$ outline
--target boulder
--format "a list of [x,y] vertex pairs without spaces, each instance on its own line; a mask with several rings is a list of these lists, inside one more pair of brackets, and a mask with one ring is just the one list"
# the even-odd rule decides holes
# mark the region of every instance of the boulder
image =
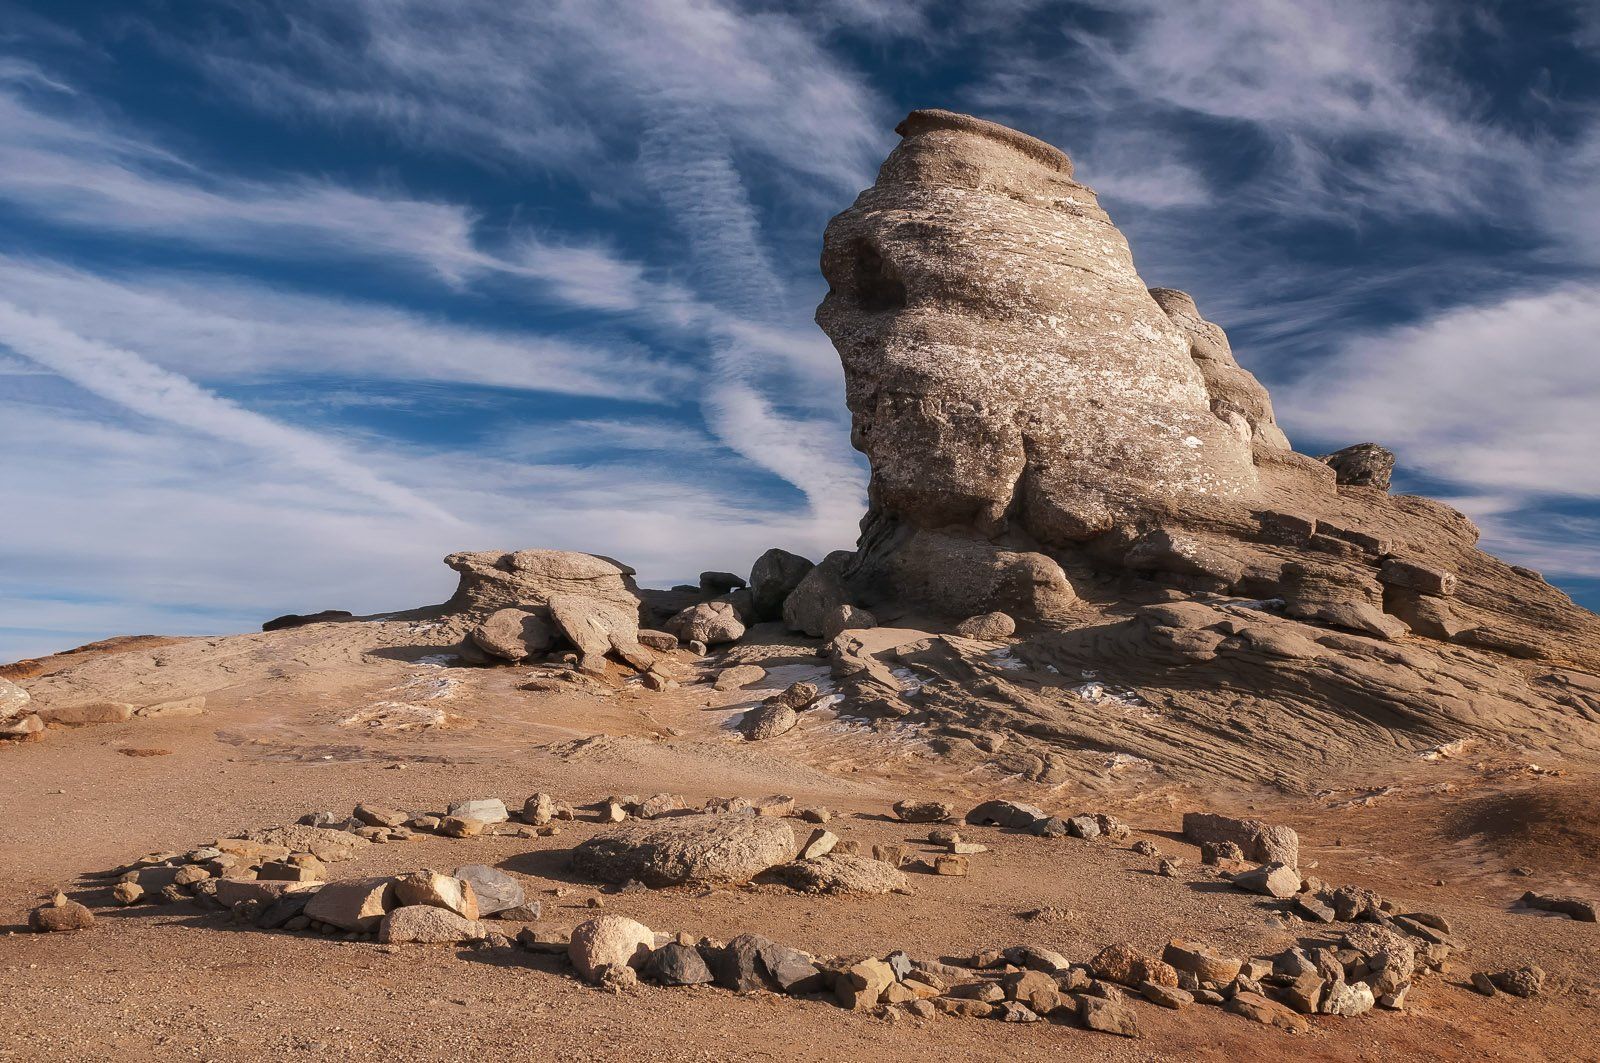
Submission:
[[746,579],[733,573],[716,571],[706,571],[699,574],[698,588],[701,592],[712,595],[724,595],[737,590],[746,586]]
[[1210,813],[1190,812],[1183,815],[1183,835],[1190,842],[1202,845],[1207,842],[1231,842],[1239,846],[1244,858],[1260,863],[1281,863],[1292,869],[1298,867],[1299,842],[1297,833],[1290,827],[1271,825],[1256,819],[1238,819]]
[[572,932],[568,955],[579,976],[591,982],[598,981],[603,968],[614,965],[640,967],[654,950],[654,933],[647,927],[632,919],[617,915],[602,915],[578,925]]
[[460,574],[459,587],[448,604],[450,610],[482,617],[504,607],[532,607],[548,604],[554,596],[567,595],[594,600],[635,618],[635,630],[640,601],[632,569],[612,559],[590,554],[550,550],[524,550],[512,552],[498,551],[462,552],[445,557],[445,564]]
[[789,630],[820,638],[828,628],[830,619],[840,607],[850,603],[841,577],[854,556],[850,551],[836,551],[827,555],[821,563],[811,568],[785,599],[782,608],[782,620]]
[[1396,459],[1393,453],[1375,443],[1358,443],[1318,458],[1333,469],[1338,485],[1368,487],[1384,491],[1389,490]]
[[739,727],[746,740],[757,741],[773,738],[792,730],[798,724],[798,714],[782,701],[767,701],[744,714]]
[[509,812],[503,801],[497,798],[459,799],[449,805],[447,811],[447,816],[476,820],[484,824],[502,823],[509,820]]
[[609,653],[613,653],[621,660],[638,670],[648,670],[654,662],[654,656],[638,642],[639,625],[637,608],[627,609],[599,599],[572,594],[555,594],[547,602],[551,620],[558,631],[577,647],[585,663],[579,665],[589,671]]
[[353,613],[343,610],[324,610],[313,614],[288,614],[271,619],[261,624],[261,631],[266,632],[296,628],[313,624],[353,619]]
[[835,851],[821,856],[783,865],[775,870],[775,874],[792,888],[804,893],[874,895],[910,892],[910,886],[904,874],[888,862]]
[[488,933],[482,923],[447,909],[428,904],[399,907],[388,913],[382,920],[379,930],[379,941],[385,943],[453,944],[484,939]]
[[329,883],[321,887],[306,907],[304,913],[308,918],[352,932],[372,932],[378,929],[385,915],[397,905],[394,877],[376,876]]
[[86,906],[58,894],[51,903],[35,908],[29,913],[29,928],[38,933],[68,932],[91,929],[96,923],[94,915]]
[[894,804],[893,811],[900,821],[908,823],[944,823],[952,821],[955,816],[955,808],[947,802],[928,800],[902,800]]
[[623,826],[600,834],[578,845],[573,852],[573,869],[605,882],[622,883],[635,880],[656,888],[673,885],[739,883],[792,858],[797,846],[791,827],[779,819],[733,813],[681,816]]
[[710,646],[735,642],[745,634],[745,625],[741,622],[733,605],[724,601],[700,602],[679,612],[666,622],[666,629],[682,643],[697,642]]
[[679,639],[670,632],[645,629],[640,629],[638,636],[639,643],[649,649],[662,653],[671,653],[679,647]]
[[784,603],[814,566],[809,559],[774,547],[763,553],[753,565],[749,583],[752,599],[752,607],[755,619],[762,622],[782,619]]
[[548,651],[555,641],[555,635],[547,609],[504,608],[493,612],[468,635],[477,646],[487,653],[509,661],[516,662]]
[[969,617],[957,625],[956,634],[968,638],[987,640],[997,640],[1011,637],[1016,631],[1015,621],[1005,612],[990,612]]
[[1565,915],[1574,920],[1593,923],[1597,921],[1597,903],[1580,897],[1543,894],[1533,891],[1526,891],[1520,900],[1524,906],[1553,912]]
[[1043,810],[1033,806],[1009,800],[991,800],[976,806],[965,815],[965,823],[973,825],[993,825],[1013,829],[1029,829],[1036,822],[1050,818]]
[[1124,1003],[1086,994],[1076,994],[1077,1019],[1088,1029],[1130,1038],[1139,1038],[1141,1034],[1135,1017]]
[[108,724],[126,722],[132,718],[135,707],[131,704],[119,702],[103,701],[61,706],[36,706],[36,713],[44,723],[70,727]]
[[31,699],[26,690],[9,680],[0,677],[0,725],[17,720],[33,712],[29,707]]
[[1178,986],[1177,972],[1168,964],[1144,953],[1125,943],[1114,943],[1101,950],[1088,964],[1089,970],[1098,978],[1133,988],[1147,981],[1159,985]]
[[674,942],[655,949],[641,967],[641,977],[661,985],[671,987],[706,984],[713,982],[713,974],[699,951],[694,947]]
[[750,686],[765,679],[767,671],[758,665],[745,664],[731,666],[719,672],[713,683],[714,689],[720,691],[730,691]]
[[1301,878],[1293,869],[1283,863],[1270,863],[1237,874],[1232,877],[1233,884],[1239,889],[1280,899],[1286,899],[1296,896],[1301,884]]
[[395,903],[401,906],[432,906],[450,911],[469,921],[476,921],[482,914],[476,893],[471,883],[461,878],[424,870],[399,877],[394,883]]

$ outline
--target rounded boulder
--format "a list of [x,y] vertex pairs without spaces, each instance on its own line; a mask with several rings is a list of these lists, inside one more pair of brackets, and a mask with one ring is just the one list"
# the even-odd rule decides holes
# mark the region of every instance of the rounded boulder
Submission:
[[626,825],[584,841],[573,851],[573,868],[600,881],[619,883],[635,880],[655,888],[685,884],[742,883],[773,866],[791,860],[797,848],[791,827],[779,819],[733,813],[684,816]]

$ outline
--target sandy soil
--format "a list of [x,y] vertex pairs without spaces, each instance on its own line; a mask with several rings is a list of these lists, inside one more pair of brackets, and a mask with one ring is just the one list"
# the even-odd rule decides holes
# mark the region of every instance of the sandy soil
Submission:
[[[204,692],[204,716],[50,731],[46,742],[0,746],[0,928],[0,1060],[201,1059],[780,1059],[1594,1059],[1600,1038],[1600,934],[1593,926],[1512,907],[1525,888],[1594,893],[1600,789],[1586,767],[1461,758],[1419,764],[1407,778],[1333,780],[1317,800],[1143,783],[1116,791],[1105,779],[1044,789],[982,772],[950,772],[909,727],[874,729],[808,712],[799,731],[759,745],[740,742],[727,725],[769,688],[827,673],[808,647],[778,640],[737,650],[772,669],[763,689],[719,694],[700,683],[662,694],[627,685],[610,697],[523,692],[530,668],[464,669],[441,662],[437,633],[426,621],[324,625],[267,635],[138,643],[36,663],[23,681],[41,702],[90,689],[139,704]],[[1182,810],[1205,807],[1291,823],[1302,833],[1302,865],[1330,882],[1368,885],[1410,907],[1447,915],[1467,949],[1442,976],[1416,984],[1406,1012],[1314,1020],[1310,1034],[1296,1038],[1199,1005],[1174,1013],[1135,1003],[1145,1037],[1135,1042],[1050,1023],[1022,1026],[954,1019],[886,1021],[807,1000],[648,986],[620,998],[583,987],[548,956],[436,947],[383,947],[245,930],[186,905],[106,909],[93,931],[55,936],[24,932],[26,911],[57,885],[93,904],[105,898],[104,872],[149,851],[188,848],[237,832],[370,800],[409,809],[438,809],[460,796],[499,796],[514,806],[541,788],[577,804],[615,793],[677,792],[690,798],[781,793],[836,811],[831,830],[864,843],[909,842],[926,833],[884,815],[901,797],[946,798],[963,808],[992,796],[1019,796],[1057,812],[1111,811],[1139,828],[1127,843],[1045,840],[989,829],[972,831],[989,847],[965,879],[915,874],[912,897],[808,898],[778,887],[603,894],[607,911],[634,916],[655,929],[728,937],[750,930],[819,954],[965,955],[985,947],[1038,943],[1082,961],[1114,940],[1156,948],[1176,935],[1255,955],[1293,943],[1264,901],[1223,887],[1176,832]],[[517,874],[545,908],[542,926],[571,927],[594,913],[584,904],[599,891],[568,871],[566,851],[600,827],[584,814],[556,838],[422,839],[373,847],[337,875],[489,862]],[[1479,997],[1462,984],[1471,970],[1533,961],[1551,974],[1546,997],[1532,1001]],[[1163,878],[1128,845],[1141,836],[1185,860],[1177,878]],[[1019,914],[1052,904],[1073,915],[1046,925]]]

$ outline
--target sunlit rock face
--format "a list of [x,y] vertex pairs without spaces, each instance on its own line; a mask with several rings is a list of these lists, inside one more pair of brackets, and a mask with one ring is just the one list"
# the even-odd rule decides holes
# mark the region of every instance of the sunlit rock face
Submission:
[[[856,446],[869,457],[872,472],[869,525],[886,520],[922,529],[965,528],[986,536],[1019,531],[1042,545],[1068,545],[1093,538],[1130,519],[1251,495],[1258,488],[1252,453],[1255,437],[1282,446],[1264,391],[1234,363],[1223,338],[1180,293],[1160,293],[1173,317],[1136,273],[1127,243],[1058,149],[1004,127],[947,111],[916,111],[897,128],[903,138],[869,188],[827,228],[821,268],[831,288],[816,317],[842,355]],[[1246,380],[1260,396],[1215,404],[1195,351],[1206,354],[1241,395]]]

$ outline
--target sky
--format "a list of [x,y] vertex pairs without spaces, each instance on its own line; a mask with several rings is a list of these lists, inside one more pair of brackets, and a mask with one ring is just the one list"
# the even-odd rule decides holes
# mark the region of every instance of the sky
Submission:
[[568,548],[620,557],[650,586],[692,580],[702,568],[741,571],[772,545],[813,556],[852,545],[865,497],[865,462],[850,448],[838,358],[810,318],[825,289],[816,266],[824,224],[869,184],[911,107],[944,106],[1004,122],[1062,146],[1128,237],[1146,283],[1189,290],[1269,389],[1296,448],[1313,454],[1372,439],[1398,452],[1397,488],[1443,497],[1478,521],[1488,550],[1535,568],[1593,608],[1600,593],[1600,0],[987,0],[982,4],[901,0],[210,0],[0,0],[0,661],[42,654],[118,633],[233,633],[285,612],[400,609],[445,599],[455,583],[440,558],[457,549]]

